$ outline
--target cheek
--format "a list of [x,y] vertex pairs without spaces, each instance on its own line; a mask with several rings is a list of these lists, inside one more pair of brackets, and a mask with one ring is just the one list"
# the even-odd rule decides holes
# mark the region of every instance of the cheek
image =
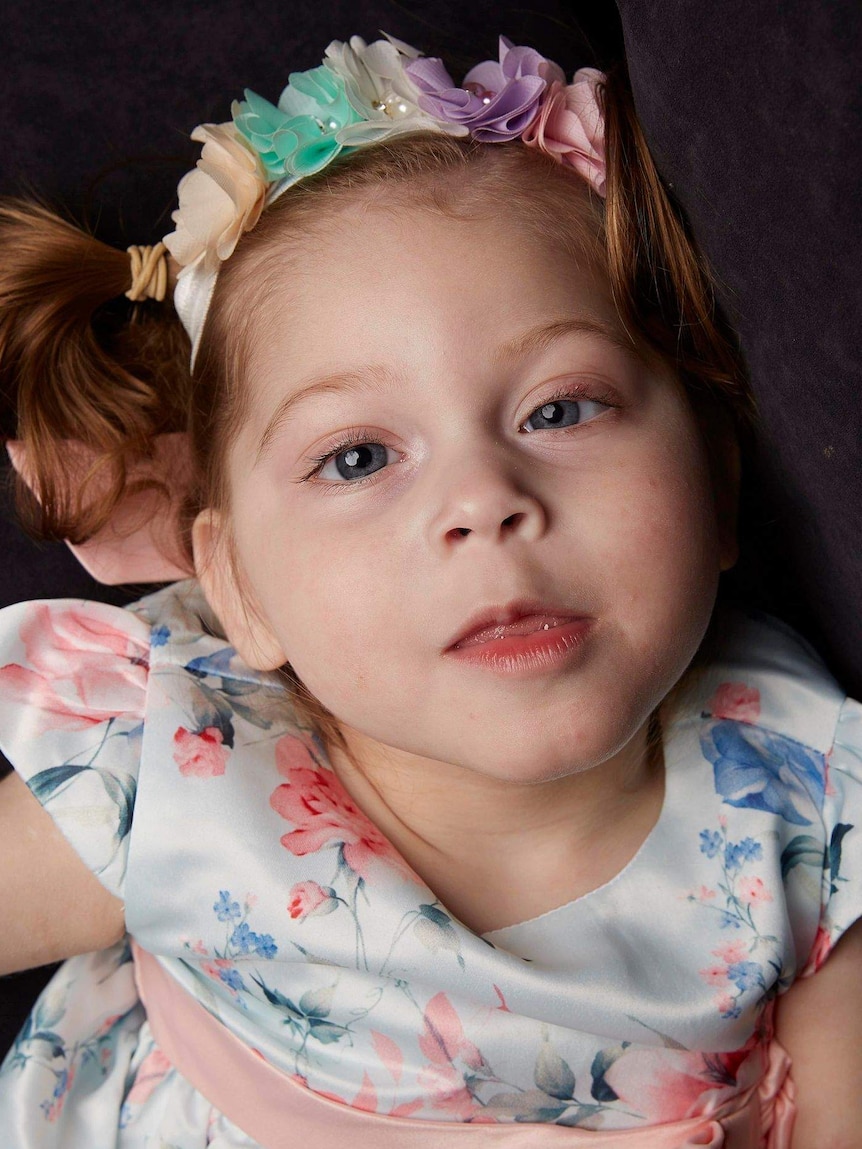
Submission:
[[693,428],[684,425],[679,434],[644,451],[634,472],[619,476],[616,499],[619,515],[606,515],[603,525],[601,555],[607,571],[609,606],[624,627],[633,646],[642,651],[667,651],[671,660],[695,653],[714,606],[720,568],[720,554],[716,518],[708,468],[699,438]]
[[392,617],[401,599],[380,549],[352,538],[321,530],[314,518],[281,517],[275,508],[268,514],[262,500],[255,515],[247,518],[236,542],[254,560],[245,569],[253,571],[252,583],[258,602],[280,640],[289,662],[310,691],[331,708],[337,708],[340,697],[361,692],[380,668],[375,662],[386,655],[386,633],[397,629],[397,618]]

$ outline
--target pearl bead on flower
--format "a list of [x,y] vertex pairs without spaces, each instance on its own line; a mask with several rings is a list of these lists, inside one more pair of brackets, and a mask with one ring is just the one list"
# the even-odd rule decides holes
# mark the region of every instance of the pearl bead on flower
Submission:
[[482,103],[487,106],[493,99],[497,93],[485,88],[477,82],[470,82],[463,86],[465,90],[481,99]]
[[411,106],[400,96],[397,93],[391,92],[382,100],[374,100],[371,105],[374,110],[380,112],[384,112],[390,119],[400,119],[411,115]]

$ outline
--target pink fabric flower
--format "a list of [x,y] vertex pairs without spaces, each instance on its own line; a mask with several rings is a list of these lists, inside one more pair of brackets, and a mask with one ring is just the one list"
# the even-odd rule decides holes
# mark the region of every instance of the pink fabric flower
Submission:
[[373,861],[382,861],[395,868],[405,878],[420,884],[425,884],[366,815],[357,807],[332,771],[317,767],[307,746],[293,735],[285,735],[276,745],[276,767],[288,781],[273,792],[270,798],[271,808],[295,827],[282,837],[280,842],[295,855],[304,856],[331,845],[341,845],[345,862],[358,875],[368,881]]
[[175,747],[173,757],[182,775],[206,778],[224,775],[226,762],[229,755],[229,748],[222,745],[223,739],[222,731],[216,727],[208,727],[200,732],[194,733],[181,726],[175,733],[173,739]]
[[148,669],[149,644],[139,637],[111,625],[101,618],[97,607],[82,611],[54,609],[45,604],[33,604],[20,631],[28,665],[10,664],[0,668],[0,689],[8,699],[31,708],[40,716],[34,723],[34,733],[57,729],[81,730],[121,714],[143,718]]
[[714,717],[752,723],[756,723],[760,715],[760,698],[759,691],[742,683],[724,683],[718,687],[708,705]]
[[287,908],[291,918],[300,921],[311,915],[318,914],[327,914],[336,909],[338,904],[335,892],[331,887],[323,888],[316,882],[310,880],[295,884],[291,889]]
[[558,80],[553,81],[545,94],[537,115],[522,134],[521,140],[529,146],[535,147],[558,161],[573,167],[586,179],[601,197],[606,195],[606,174],[604,128],[604,118],[598,97],[598,86],[606,77],[596,69],[584,68],[575,73],[572,84],[566,86]]

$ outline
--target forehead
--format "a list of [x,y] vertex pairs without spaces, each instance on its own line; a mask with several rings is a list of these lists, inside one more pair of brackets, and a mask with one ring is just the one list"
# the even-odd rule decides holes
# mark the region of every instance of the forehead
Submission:
[[383,359],[406,367],[418,358],[490,354],[501,343],[546,320],[573,317],[604,324],[632,343],[617,316],[606,274],[593,253],[547,235],[513,211],[499,205],[464,219],[421,208],[378,206],[371,203],[341,211],[308,234],[291,239],[283,263],[276,262],[256,322],[261,337],[252,341],[252,378],[260,383],[314,371],[348,369]]

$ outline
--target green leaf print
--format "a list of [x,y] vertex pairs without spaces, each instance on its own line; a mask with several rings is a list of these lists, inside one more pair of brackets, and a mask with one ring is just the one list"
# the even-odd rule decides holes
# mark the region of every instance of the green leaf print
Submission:
[[546,1040],[542,1046],[535,1065],[534,1078],[537,1087],[550,1096],[562,1100],[572,1100],[576,1084],[575,1077],[569,1065],[552,1047]]
[[817,838],[807,834],[795,836],[785,848],[781,856],[781,873],[783,879],[796,865],[803,864],[819,869],[823,866],[823,848]]

